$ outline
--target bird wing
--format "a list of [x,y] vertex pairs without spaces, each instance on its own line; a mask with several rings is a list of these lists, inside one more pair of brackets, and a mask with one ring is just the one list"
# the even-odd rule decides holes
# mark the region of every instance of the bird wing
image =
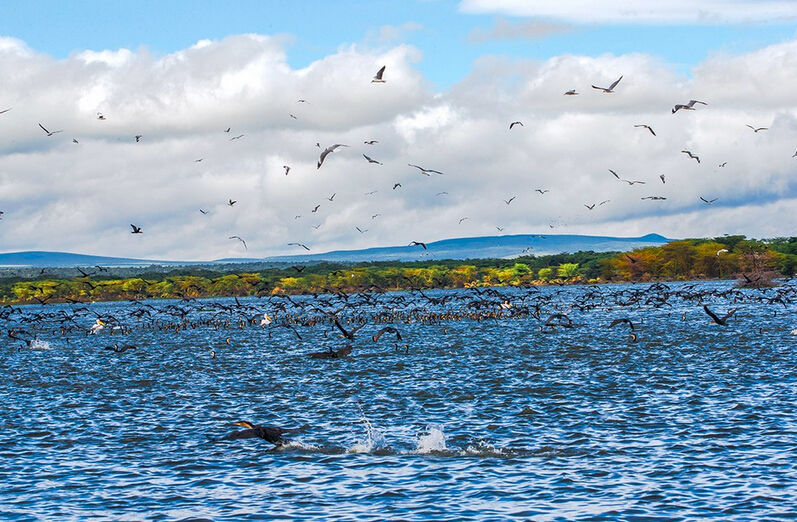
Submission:
[[41,129],[45,132],[49,134],[50,132],[44,127],[43,126],[40,122],[39,124],[38,124]]
[[613,90],[619,83],[622,80],[623,76],[621,75],[617,80],[610,85],[609,90]]
[[709,309],[707,305],[703,306],[704,311],[708,314],[715,323],[720,325],[724,325],[724,319],[720,319],[716,314]]
[[384,64],[377,72],[375,78],[381,80],[383,75],[386,68],[386,67]]

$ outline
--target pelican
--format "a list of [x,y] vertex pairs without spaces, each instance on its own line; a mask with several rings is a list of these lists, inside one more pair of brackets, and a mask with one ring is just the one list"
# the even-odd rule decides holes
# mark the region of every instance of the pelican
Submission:
[[272,323],[272,318],[266,313],[264,313],[262,318],[259,324],[262,327],[266,326]]
[[104,328],[105,324],[104,322],[99,319],[97,319],[94,325],[92,325],[89,331],[89,335],[94,335]]

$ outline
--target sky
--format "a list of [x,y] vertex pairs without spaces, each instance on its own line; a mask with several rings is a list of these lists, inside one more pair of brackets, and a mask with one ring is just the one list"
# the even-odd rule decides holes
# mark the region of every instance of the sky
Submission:
[[[154,259],[200,260],[305,253],[299,242],[316,252],[394,245],[456,237],[524,233],[576,233],[623,236],[657,233],[674,238],[737,234],[759,237],[794,235],[797,206],[797,30],[797,1],[711,0],[700,2],[503,0],[287,2],[241,1],[222,6],[216,1],[11,2],[0,25],[0,112],[0,155],[0,251],[47,250]],[[336,149],[316,168],[321,150],[338,142],[349,146]],[[672,114],[671,109],[692,99],[706,102]],[[591,87],[607,87],[622,76],[612,94]],[[384,64],[384,83],[370,82]],[[410,164],[441,171],[428,176]],[[131,235],[131,222],[144,231]]]

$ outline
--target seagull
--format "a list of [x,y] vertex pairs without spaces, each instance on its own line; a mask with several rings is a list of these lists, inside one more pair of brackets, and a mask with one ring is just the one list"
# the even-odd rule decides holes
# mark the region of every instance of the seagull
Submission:
[[348,147],[348,145],[342,144],[335,144],[323,150],[318,161],[317,169],[320,169],[327,155],[328,155],[338,148],[341,147]]
[[321,205],[316,205],[312,211],[310,212],[315,213],[316,213],[320,206]]
[[427,250],[427,246],[426,244],[422,242],[413,241],[407,246],[420,246],[425,250]]
[[336,195],[336,193],[334,193],[329,197],[325,199],[328,199],[328,201],[332,202],[334,198]]
[[545,193],[550,191],[550,189],[535,189],[535,191],[541,193],[539,194],[544,195]]
[[699,197],[704,203],[709,204],[709,205],[718,200],[718,198],[714,198],[710,200],[707,200],[701,196]]
[[129,224],[132,228],[132,234],[139,234],[143,233],[141,228],[133,224]]
[[234,206],[237,202],[237,200],[228,199],[228,206]]
[[635,184],[646,184],[646,182],[637,180],[628,180],[622,179],[621,181],[625,182],[629,184],[629,186],[633,186]]
[[617,173],[611,169],[608,169],[610,173],[612,173],[618,180],[621,179]]
[[678,110],[684,109],[682,110],[695,110],[693,106],[697,103],[707,105],[707,103],[701,101],[695,100],[691,100],[686,104],[676,104],[671,111],[674,115]]
[[199,210],[203,215],[207,215],[208,213],[208,212],[204,210],[201,207]]
[[240,237],[236,235],[228,237],[228,239],[236,239],[240,241],[243,245],[246,251],[248,251],[247,245],[245,241]]
[[240,135],[235,136],[231,138],[230,139],[229,141],[237,140],[240,139],[245,136],[244,134],[240,134]]
[[401,187],[403,186],[399,183],[395,183],[393,186],[393,190],[394,190],[399,187]]
[[143,136],[144,135],[142,135],[135,135],[136,144],[137,142],[138,144]]
[[100,120],[105,120],[106,118],[101,112],[97,112],[97,119]]
[[665,175],[661,174],[661,175],[658,176],[663,184],[667,183],[665,181]]
[[378,190],[374,190],[366,193],[363,194],[367,196],[369,195],[372,195],[378,192]]
[[511,198],[507,200],[503,200],[507,206],[508,205],[512,203],[511,202],[518,196],[512,196]]
[[368,229],[360,229],[360,228],[356,226],[357,231],[361,233],[362,234],[368,231]]
[[577,95],[580,94],[574,89],[567,91],[563,94],[566,95],[570,95],[568,96]]
[[681,152],[686,154],[691,158],[696,160],[698,164],[699,162],[700,164],[700,160],[698,156],[694,154],[690,151],[686,150],[682,150]]
[[666,197],[658,196],[649,196],[640,198],[642,200],[664,200],[668,199]]
[[231,127],[229,127],[223,132],[228,133],[231,131]]
[[612,93],[614,89],[622,79],[623,77],[624,76],[620,76],[617,80],[612,83],[608,88],[600,87],[593,85],[592,84],[592,88],[599,90],[601,90],[605,93]]
[[301,99],[297,100],[297,103],[310,103],[306,100],[304,99]]
[[768,130],[768,128],[766,127],[759,127],[757,128],[752,126],[748,124],[746,126],[753,130],[756,133],[763,130]]
[[377,217],[382,216],[380,215],[382,214],[378,213],[371,216],[371,218],[372,220],[376,218]]
[[318,230],[320,228],[321,224],[316,224],[318,225],[314,225],[311,227],[315,230]]
[[383,80],[383,75],[385,71],[386,66],[383,65],[377,72],[373,79],[372,78],[371,83],[385,83],[385,80]]
[[194,160],[194,162],[198,163],[203,161],[203,158],[199,158],[199,159]]
[[656,134],[650,126],[645,124],[635,124],[634,127],[637,128],[644,128],[648,130],[653,136],[656,136]]
[[496,228],[499,232],[504,230],[504,228],[499,226],[496,226]]
[[584,204],[585,207],[589,210],[593,210],[595,207],[595,203],[591,204],[593,205],[588,205]]
[[294,119],[298,119],[297,120],[299,119],[293,114],[289,114],[290,117]]
[[715,256],[718,257],[723,253],[727,253],[730,251],[727,249],[721,249],[716,252]]
[[[727,162],[724,162],[720,164],[719,163],[718,167],[723,168],[727,165]],[[797,155],[797,152],[794,154]]]
[[435,194],[437,196],[448,195],[448,193],[444,191],[443,192],[439,192]]
[[363,157],[370,163],[373,163],[377,164],[382,165],[382,163],[376,160],[375,160],[364,154],[363,153]]
[[73,138],[72,141],[73,143],[78,144],[79,144],[79,141],[75,138]]
[[308,251],[310,251],[310,248],[305,245],[301,243],[295,242],[291,243],[288,243],[289,246],[299,246],[303,248]]
[[420,166],[412,164],[408,164],[408,166],[413,167],[419,169],[421,173],[425,175],[430,176],[430,173],[434,173],[438,174],[443,175],[443,173],[439,171],[431,169],[426,169]]
[[611,201],[609,200],[605,200],[601,201],[598,205],[599,206],[601,206]]
[[469,219],[468,217],[464,217],[460,219],[459,220],[459,224],[460,224],[464,221]]
[[367,140],[369,141],[364,141],[364,144],[368,145],[372,145],[380,142],[377,141],[379,140]]
[[53,136],[53,135],[64,131],[61,130],[53,131],[52,132],[48,130],[40,123],[38,123],[39,127],[46,133],[48,137]]
[[13,109],[11,108],[10,108],[0,111],[0,114],[3,114],[10,111],[11,110]]
[[291,169],[291,167],[287,165],[283,165],[283,167],[285,170],[286,177]]
[[510,130],[516,125],[524,126],[522,122],[520,121],[515,121],[511,123],[510,122],[509,128]]

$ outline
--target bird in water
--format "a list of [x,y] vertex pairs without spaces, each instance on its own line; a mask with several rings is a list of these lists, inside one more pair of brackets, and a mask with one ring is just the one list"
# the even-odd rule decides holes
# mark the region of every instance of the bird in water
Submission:
[[260,438],[272,443],[276,446],[284,446],[288,441],[282,437],[285,434],[297,433],[302,428],[296,429],[284,429],[280,427],[256,425],[248,421],[241,421],[234,423],[237,426],[241,426],[247,429],[233,432],[225,436],[222,440],[233,440],[249,438]]
[[104,328],[105,324],[104,322],[99,319],[97,319],[95,324],[91,326],[90,330],[88,331],[89,335],[94,335],[96,334]]

